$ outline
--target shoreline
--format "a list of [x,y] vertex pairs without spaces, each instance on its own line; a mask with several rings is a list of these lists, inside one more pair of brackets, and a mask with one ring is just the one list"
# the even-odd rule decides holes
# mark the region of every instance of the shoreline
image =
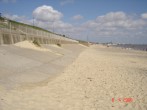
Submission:
[[132,50],[145,51],[147,52],[147,44],[119,44],[117,45],[110,45],[110,47],[114,47],[124,49],[131,50],[132,48]]

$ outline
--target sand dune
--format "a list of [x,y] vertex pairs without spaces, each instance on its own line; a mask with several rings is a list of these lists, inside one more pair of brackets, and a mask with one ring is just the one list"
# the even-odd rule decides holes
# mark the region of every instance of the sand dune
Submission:
[[[70,65],[56,78],[42,85],[37,84],[35,87],[29,88],[24,88],[24,86],[8,91],[1,88],[0,95],[0,106],[1,110],[147,110],[147,53],[145,52],[130,50],[125,50],[113,48],[105,48],[101,46],[92,46],[81,53],[79,57]],[[123,98],[132,98],[133,102],[125,102]],[[114,98],[114,102],[112,102],[112,98]]]

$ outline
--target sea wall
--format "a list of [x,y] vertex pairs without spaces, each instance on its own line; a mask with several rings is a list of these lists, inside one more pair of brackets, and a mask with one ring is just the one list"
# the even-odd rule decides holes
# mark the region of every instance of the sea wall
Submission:
[[21,41],[28,40],[35,40],[42,44],[69,44],[78,43],[78,41],[68,38],[64,37],[61,35],[56,34],[51,32],[49,32],[35,28],[34,26],[34,28],[26,25],[22,25],[13,23],[10,22],[10,23],[6,25],[1,23],[2,26],[0,28],[0,44],[13,44]]

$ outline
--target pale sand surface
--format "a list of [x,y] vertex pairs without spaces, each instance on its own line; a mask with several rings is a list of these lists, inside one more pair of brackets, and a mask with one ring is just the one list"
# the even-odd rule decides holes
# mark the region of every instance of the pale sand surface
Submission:
[[[28,48],[28,49],[38,50],[38,51],[50,51],[48,49],[42,48],[41,47],[38,47],[33,44],[32,41],[27,41],[27,40],[26,41],[18,42],[18,43],[14,44],[15,46],[21,47],[21,48]],[[51,50],[50,50],[51,51]]]
[[[51,52],[57,55],[62,55],[57,52],[49,49],[48,49],[34,45],[32,41],[26,41],[28,40],[20,42],[19,42],[13,45],[23,48],[32,49],[34,50],[46,52]],[[55,46],[55,45],[54,44],[54,46]],[[56,47],[57,47],[57,46],[56,45]]]
[[[92,46],[81,53],[75,61],[65,69],[63,73],[62,73],[57,77],[50,81],[41,85],[37,84],[34,86],[27,88],[23,86],[10,90],[6,90],[0,85],[0,110],[147,110],[147,52],[138,51],[130,50],[125,50],[114,48],[108,48],[101,46]],[[128,102],[118,101],[117,98],[132,98],[134,102]],[[114,102],[111,101],[112,98],[116,98]]]

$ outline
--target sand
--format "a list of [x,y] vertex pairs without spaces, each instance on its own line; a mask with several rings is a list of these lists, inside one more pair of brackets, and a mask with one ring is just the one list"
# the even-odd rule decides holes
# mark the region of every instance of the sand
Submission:
[[[9,91],[0,86],[0,110],[147,110],[147,52],[138,51],[130,50],[124,50],[117,48],[109,48],[101,46],[91,46],[81,53],[76,60],[63,71],[59,76],[48,82],[42,85],[38,84],[29,88],[22,86],[18,88],[15,88]],[[125,98],[131,98],[134,100],[131,102],[124,102],[123,99]],[[112,98],[115,98],[114,102],[112,102]]]
[[42,48],[33,44],[32,41],[26,41],[28,40],[20,42],[19,42],[13,45],[23,48],[31,49],[39,51],[50,51],[48,49]]
[[[32,41],[26,41],[28,40],[20,42],[19,42],[13,45],[23,48],[25,48],[35,50],[45,52],[51,52],[58,55],[62,55],[63,54],[59,54],[59,53],[52,50],[41,47],[35,45]],[[57,46],[56,45],[56,47],[57,47]]]

